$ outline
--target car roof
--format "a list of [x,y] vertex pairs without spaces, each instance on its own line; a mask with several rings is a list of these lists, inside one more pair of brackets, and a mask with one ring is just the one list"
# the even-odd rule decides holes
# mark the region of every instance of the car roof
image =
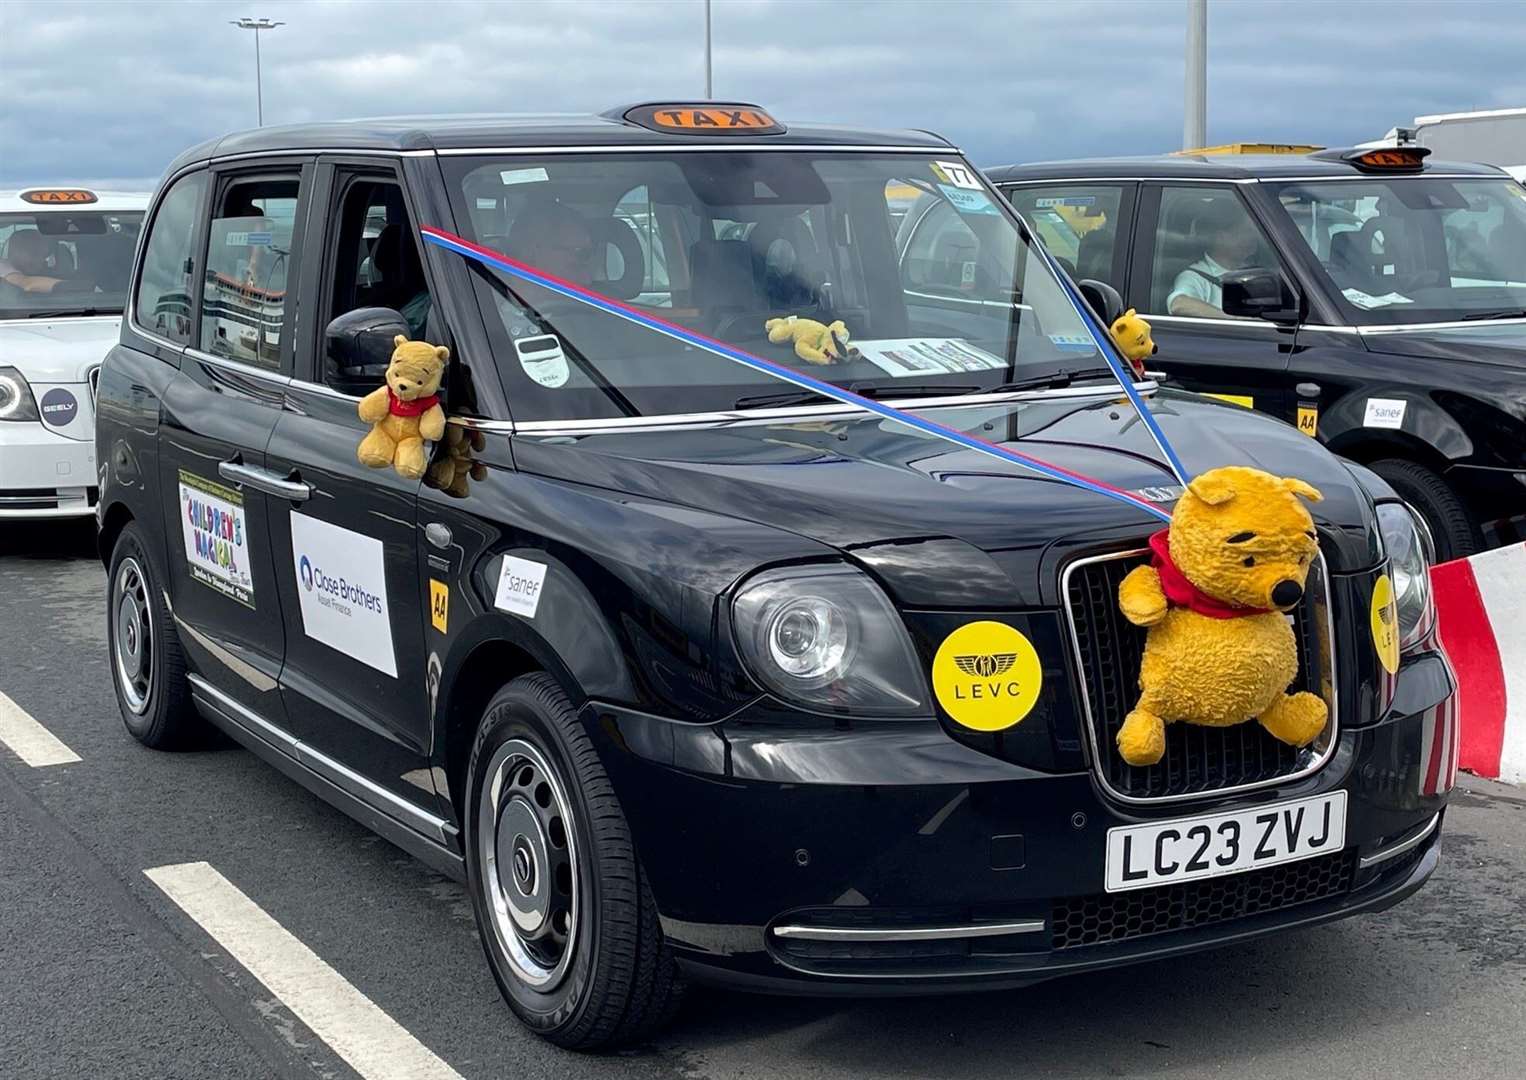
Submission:
[[1227,181],[1297,179],[1357,176],[1422,176],[1428,174],[1499,176],[1502,171],[1493,166],[1426,159],[1419,172],[1379,172],[1361,169],[1347,162],[1300,154],[1225,155],[1170,155],[1064,160],[988,168],[983,171],[994,182],[1043,179],[1089,179],[1093,178],[1163,180],[1212,179]]
[[86,203],[36,203],[27,201],[20,196],[29,191],[50,190],[82,190],[81,185],[73,184],[61,185],[36,184],[16,189],[0,190],[0,212],[43,212],[66,211],[81,212],[104,211],[109,212],[147,210],[152,193],[109,191],[92,188],[83,188],[95,196],[95,201]]
[[[200,160],[275,151],[330,151],[411,152],[551,148],[559,149],[620,147],[635,150],[703,146],[721,150],[757,145],[813,147],[912,147],[958,153],[945,138],[925,131],[879,130],[820,124],[787,124],[783,133],[750,135],[697,135],[655,131],[624,119],[624,114],[642,106],[630,104],[603,114],[487,114],[387,117],[259,128],[229,134],[187,150],[170,165],[170,173]],[[707,108],[737,107],[757,108],[739,103],[705,102]]]

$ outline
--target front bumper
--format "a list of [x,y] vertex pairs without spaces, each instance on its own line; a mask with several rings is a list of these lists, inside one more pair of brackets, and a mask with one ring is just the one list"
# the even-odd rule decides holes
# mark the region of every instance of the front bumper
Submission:
[[86,517],[93,514],[96,500],[94,442],[74,439],[55,433],[39,422],[0,422],[0,520]]
[[[684,967],[702,979],[788,993],[896,993],[997,988],[1202,949],[1387,907],[1417,890],[1436,867],[1447,791],[1421,758],[1450,722],[1452,679],[1439,653],[1405,658],[1390,712],[1372,726],[1343,728],[1331,762],[1312,776],[1250,795],[1130,809],[1106,800],[1089,772],[1055,775],[1027,770],[957,744],[931,723],[868,724],[770,739],[751,734],[733,719],[720,728],[677,724],[621,709],[590,704],[589,725],[627,816],[670,944]],[[1107,895],[1104,886],[1105,836],[1112,826],[1190,816],[1321,794],[1339,788],[1349,793],[1345,852],[1199,883]],[[860,932],[797,935],[800,927]]]

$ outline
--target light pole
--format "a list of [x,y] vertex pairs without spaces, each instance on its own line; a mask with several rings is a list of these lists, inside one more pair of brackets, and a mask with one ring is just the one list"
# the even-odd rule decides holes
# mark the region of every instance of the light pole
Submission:
[[1207,40],[1207,0],[1188,0],[1188,19],[1186,41],[1186,76],[1185,81],[1183,150],[1203,147],[1206,142],[1206,62]]
[[705,0],[705,97],[707,101],[713,98],[712,75],[712,43],[711,0]]
[[257,124],[263,127],[262,84],[260,50],[260,31],[273,29],[284,24],[280,21],[273,21],[267,18],[255,18],[245,17],[230,22],[240,29],[253,30],[255,35],[256,57],[257,105]]

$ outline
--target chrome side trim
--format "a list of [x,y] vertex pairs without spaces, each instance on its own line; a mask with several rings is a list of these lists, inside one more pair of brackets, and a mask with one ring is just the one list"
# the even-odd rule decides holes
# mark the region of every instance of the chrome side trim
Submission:
[[213,355],[189,346],[184,346],[184,356],[195,360],[240,373],[258,380],[281,386],[287,386],[293,381],[291,377],[276,371]]
[[390,817],[442,844],[446,842],[445,821],[418,808],[274,725],[193,672],[186,676],[193,689],[193,696],[202,699],[201,704],[214,710],[343,790]]
[[990,181],[997,187],[1068,183],[1083,184],[1091,183],[1146,182],[1201,184],[1253,184],[1261,182],[1258,178],[1153,176],[1108,175],[1110,176],[1081,177],[1010,178]]
[[1494,326],[1526,325],[1526,318],[1510,318],[1508,319],[1457,321],[1392,325],[1363,325],[1355,328],[1362,335],[1379,335],[1442,329],[1478,329]]
[[447,417],[447,423],[456,425],[466,428],[492,434],[514,434],[518,429],[522,431],[523,427],[510,420],[493,420],[462,416]]
[[1255,319],[1226,318],[1222,319],[1196,316],[1178,316],[1167,314],[1157,314],[1139,313],[1141,317],[1150,321],[1170,325],[1176,324],[1205,326],[1220,329],[1255,330],[1274,330],[1278,328],[1267,320]]
[[[858,406],[842,403],[647,416],[513,422],[512,432],[524,435],[574,435],[622,431],[674,430],[692,427],[725,426],[772,423],[784,420],[860,415],[866,412]],[[1031,400],[1051,400],[1056,398],[1113,397],[1120,392],[1116,383],[1097,386],[921,398],[893,401],[899,409],[977,407]],[[1153,380],[1133,384],[1142,395],[1151,395],[1160,388]],[[501,421],[479,422],[471,425],[506,423]]]
[[321,148],[290,148],[249,151],[214,156],[208,160],[213,164],[254,158],[333,155],[383,157],[429,157],[435,154],[434,149],[420,149],[408,150],[387,148],[337,147]]
[[1043,932],[1047,925],[1044,919],[998,923],[985,923],[938,927],[894,928],[846,928],[788,924],[773,928],[772,933],[781,938],[810,941],[895,942],[979,938]]
[[1430,836],[1438,826],[1440,816],[1439,812],[1408,837],[1388,847],[1359,859],[1358,869],[1366,869],[1397,857],[1412,850]]
[[353,402],[358,402],[362,400],[362,396],[347,394],[325,385],[293,377],[288,380],[288,388],[295,391],[304,391],[326,397]]
[[[1331,760],[1339,746],[1340,726],[1338,661],[1336,650],[1331,583],[1326,561],[1321,550],[1316,556],[1324,588],[1325,636],[1329,646],[1329,712],[1328,741],[1325,751],[1305,768],[1289,774],[1254,783],[1185,794],[1151,797],[1128,796],[1112,787],[1102,771],[1092,702],[1084,671],[1079,682],[1085,738],[1083,744],[1093,777],[1109,797],[1128,805],[1159,805],[1222,797],[1293,782],[1316,773]],[[1060,575],[1060,600],[1077,670],[1083,667],[1083,655],[1069,596],[1070,578],[1077,569],[1086,565],[1149,554],[1149,548],[1136,548],[1128,550],[1077,559],[1065,564]]]
[[784,143],[738,143],[725,145],[709,144],[700,145],[684,144],[562,145],[510,147],[458,147],[440,148],[433,152],[442,156],[580,154],[593,153],[610,153],[630,155],[643,153],[757,151],[904,153],[939,155],[947,154],[958,155],[961,151],[952,146],[855,145]]

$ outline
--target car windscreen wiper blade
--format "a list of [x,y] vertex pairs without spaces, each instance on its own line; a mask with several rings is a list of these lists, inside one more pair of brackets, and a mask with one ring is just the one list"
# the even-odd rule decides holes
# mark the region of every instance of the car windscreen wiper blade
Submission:
[[1464,321],[1474,321],[1519,318],[1526,317],[1526,309],[1517,308],[1488,311],[1470,312],[1459,317]]
[[114,309],[90,307],[82,308],[52,309],[28,312],[26,317],[30,319],[68,317],[85,317],[101,315],[121,315],[121,309]]
[[[855,384],[843,388],[849,392],[862,397],[877,399],[904,397],[926,397],[959,395],[976,391],[981,387],[965,384]],[[741,409],[772,407],[787,407],[792,405],[831,402],[831,398],[816,391],[787,391],[779,393],[745,396],[736,400],[734,408]]]
[[1041,389],[1061,389],[1069,386],[1076,378],[1111,376],[1111,370],[1104,368],[1074,370],[1062,369],[1024,379],[1005,382],[995,386],[978,388],[980,393],[997,393]]

